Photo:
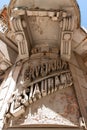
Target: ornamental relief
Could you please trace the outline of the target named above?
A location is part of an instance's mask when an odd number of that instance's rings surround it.
[[[24,79],[23,88],[21,92],[15,91],[12,95],[12,97],[8,104],[8,109],[6,113],[6,118],[14,117],[18,117],[26,111],[26,107],[27,107],[31,104],[45,96],[50,94],[56,91],[58,91],[65,88],[72,86],[73,84],[72,76],[70,71],[69,66],[67,62],[61,60],[61,59],[54,60],[52,59],[48,60],[44,59],[46,60],[39,60],[42,62],[39,62],[36,66],[33,61],[29,62],[27,67],[24,72]]]
[[[24,81],[28,80],[29,81],[31,82],[36,80],[36,79],[44,77],[49,75],[53,75],[58,72],[64,71],[68,71],[69,69],[68,63],[64,61],[60,60],[62,59],[55,60],[51,60],[47,59],[48,60],[43,61],[45,60],[41,60],[40,59],[39,64],[36,65],[34,61],[34,64],[33,62],[29,64],[27,68],[24,73]]]
[[[46,45],[39,47],[33,48],[35,47],[30,48],[30,52],[28,49],[28,42],[26,39],[25,32],[24,34],[24,29],[22,26],[21,19],[19,16],[17,19],[13,19],[12,22],[13,26],[13,30],[15,31],[16,36],[16,40],[18,44],[19,54],[19,59],[22,59],[29,58],[29,61],[27,61],[28,65],[27,68],[25,68],[22,78],[23,78],[23,83],[17,88],[16,86],[16,89],[19,89],[20,90],[20,87],[24,87],[21,90],[21,93],[20,91],[16,93],[17,94],[12,94],[12,98],[10,102],[8,104],[8,109],[6,113],[6,118],[12,117],[18,117],[26,111],[26,107],[45,96],[50,94],[58,90],[66,88],[72,86],[73,82],[71,73],[69,67],[68,62],[64,61],[67,59],[70,59],[71,46],[72,30],[69,28],[67,28],[69,22],[69,26],[71,22],[71,16],[68,16],[64,15],[63,19],[62,20],[62,24],[61,31],[62,29],[63,39],[62,37],[61,42],[60,49],[58,49],[58,46],[54,47],[54,45],[50,46],[49,44],[48,47]],[[67,17],[68,17],[68,24],[67,22]],[[29,42],[32,43],[33,45],[33,42]],[[18,27],[16,25],[17,23]],[[59,54],[59,52],[60,53],[60,57]],[[59,58],[61,57],[62,59]]]

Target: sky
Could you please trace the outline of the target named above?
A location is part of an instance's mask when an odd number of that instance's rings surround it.
[[[77,0],[78,3],[80,8],[81,14],[81,26],[86,28],[87,30],[87,0]],[[8,5],[10,1],[11,0],[0,0],[0,10],[4,5]]]
[[[87,0],[77,0],[78,3],[80,8],[81,16],[81,26],[86,28],[87,30]]]
[[[0,10],[4,5],[8,5],[10,1],[11,0],[0,0]]]

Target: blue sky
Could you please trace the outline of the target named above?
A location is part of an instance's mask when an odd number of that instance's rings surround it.
[[[87,0],[77,0],[78,3],[80,8],[81,14],[81,26],[85,27],[86,29],[87,27]],[[9,5],[7,4],[11,1],[9,0],[0,0],[0,10],[3,6],[4,5]]]
[[[86,28],[87,28],[87,0],[77,0],[78,3],[80,8],[81,16],[81,26],[82,26]]]
[[[0,10],[4,5],[8,5],[10,1],[11,0],[0,0]]]

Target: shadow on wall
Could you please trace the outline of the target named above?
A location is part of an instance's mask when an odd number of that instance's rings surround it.
[[[9,58],[12,64],[14,64],[18,55],[15,51],[8,47],[7,48],[8,53],[9,57]]]

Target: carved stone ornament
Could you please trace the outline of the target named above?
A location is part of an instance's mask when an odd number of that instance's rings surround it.
[[[74,27],[74,17],[67,11],[62,10],[58,11],[41,11],[35,10],[37,11],[33,10],[35,11],[28,10],[24,10],[20,9],[22,10],[17,9],[17,10],[14,9],[12,14],[13,14],[14,17],[15,18],[11,19],[11,27],[14,32],[17,33],[21,31],[22,35],[25,35],[22,37],[24,37],[23,41],[20,42],[22,43],[16,42],[18,43],[19,55],[20,58],[23,59],[30,56],[29,55],[30,52],[27,51],[29,51],[28,49],[29,40],[28,42],[25,36],[26,34],[24,32],[24,28],[27,28],[29,34],[28,39],[30,38],[30,41],[31,43],[33,47],[33,42],[31,42],[33,39],[32,40],[32,35],[29,26],[30,26],[27,19],[32,17],[48,17],[53,21],[55,22],[56,20],[59,24],[61,29],[61,35],[62,33],[61,40],[61,44],[60,48],[61,58],[66,60],[66,61],[70,59],[71,57],[71,48],[72,36],[73,32],[72,34]],[[22,50],[24,49],[26,53],[25,55],[25,53],[21,53],[21,49]],[[24,16],[24,19],[21,19],[22,15]],[[22,45],[24,44],[24,46],[20,46]],[[24,14],[21,14],[22,13]],[[32,47],[29,48],[31,50],[30,48]]]
[[[64,89],[73,85],[73,81],[71,71],[70,71],[68,62],[65,60],[70,59],[71,55],[71,45],[73,25],[72,24],[72,17],[67,15],[69,14],[68,13],[61,11],[59,13],[57,12],[55,17],[54,14],[55,13],[50,12],[46,14],[43,14],[51,18],[52,21],[58,20],[59,23],[60,21],[60,26],[62,30],[61,43],[61,47],[59,50],[58,46],[54,45],[50,46],[51,45],[34,45],[29,49],[31,50],[29,53],[28,43],[25,33],[24,34],[23,22],[19,16],[16,17],[11,20],[12,28],[15,33],[16,37],[16,39],[15,39],[18,45],[19,55],[19,59],[29,58],[27,62],[28,64],[23,73],[24,77],[23,78],[24,82],[22,85],[23,89],[22,92],[17,95],[12,94],[12,100],[10,103],[8,111],[6,114],[6,115],[10,114],[10,116],[17,117],[24,113],[25,113],[26,107],[28,106],[37,100],[41,99],[41,98],[54,92],[58,90],[59,91],[62,89]],[[30,12],[26,12],[28,16],[29,14],[30,16]],[[42,14],[39,13],[40,17],[43,17]],[[32,15],[30,17],[34,15],[32,13]],[[25,17],[26,19],[26,14]],[[27,20],[26,23],[27,25]],[[24,26],[25,27],[28,25]]]
[[[22,22],[19,16],[17,18],[13,18],[11,21],[11,26],[13,33],[14,31],[16,36],[15,41],[17,42],[18,46],[19,55],[19,59],[23,59],[29,57],[28,44],[23,30],[22,23]]]
[[[13,95],[12,94],[12,99],[10,103],[8,111],[6,115],[8,116],[9,118],[8,113],[12,116],[17,117],[24,113],[25,112],[25,108],[37,100],[41,99],[43,97],[52,93],[56,91],[61,91],[59,90],[64,89],[73,85],[73,81],[71,73],[69,67],[68,62],[64,61],[59,58],[59,56],[55,59],[52,58],[48,59],[47,55],[46,57],[46,51],[45,54],[42,59],[32,59],[32,55],[27,67],[24,72],[24,81],[23,86],[24,88],[21,93]],[[35,54],[31,54],[33,55],[37,55],[37,53]],[[35,61],[37,61],[36,63],[35,65]],[[42,51],[41,51],[42,53],[44,52]]]
[[[79,19],[78,12],[74,6],[75,3],[68,0],[64,1],[52,0],[48,1],[44,0],[41,2],[40,0],[28,1],[29,0],[23,1],[11,0],[12,7],[8,7],[9,14],[10,28],[10,32],[8,32],[8,35],[6,34],[8,41],[7,46],[11,46],[11,49],[7,48],[8,53],[7,57],[11,60],[14,56],[14,52],[10,57],[13,51],[11,50],[16,50],[18,56],[13,66],[7,59],[5,59],[1,53],[0,55],[1,59],[0,60],[0,83],[1,87],[0,96],[0,105],[1,103],[0,112],[0,130],[4,129],[6,124],[8,128],[19,127],[26,127],[26,126],[30,127],[36,124],[41,126],[47,124],[46,127],[53,125],[56,127],[57,125],[62,128],[66,127],[71,129],[74,128],[78,129],[79,125],[85,129],[87,120],[87,116],[85,116],[87,112],[86,105],[86,100],[84,92],[81,93],[80,90],[85,91],[85,86],[82,90],[81,85],[82,87],[81,80],[85,85],[84,75],[82,71],[83,67],[84,67],[81,62],[81,68],[78,61],[74,54],[75,46],[80,43],[75,41],[79,38],[74,38],[73,32],[78,33],[77,37],[79,37],[79,33],[83,38],[84,33],[80,34],[81,32],[77,30],[79,26]],[[72,38],[74,43],[77,44],[72,46]],[[71,59],[71,54],[76,59]],[[11,33],[12,32],[12,36],[9,36]],[[12,44],[9,43],[12,42]]]
[[[72,38],[73,32],[72,34],[74,27],[73,17],[71,16],[66,16],[66,18],[65,16],[61,22],[62,33],[61,40],[61,57],[66,60],[69,60],[71,57],[71,46]]]

